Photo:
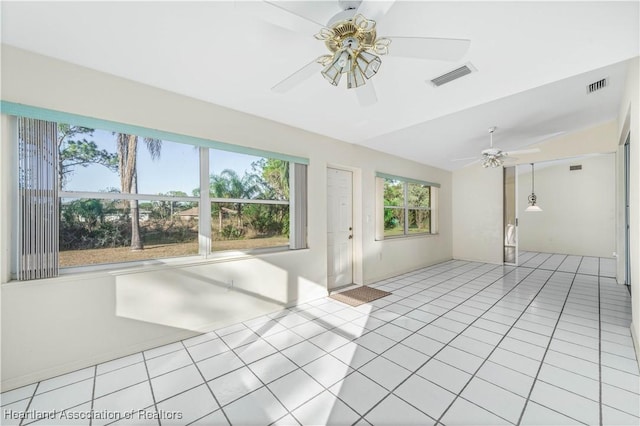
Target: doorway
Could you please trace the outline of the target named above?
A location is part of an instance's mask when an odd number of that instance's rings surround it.
[[[631,267],[630,244],[631,235],[630,234],[630,134],[628,134],[624,146],[624,186],[625,208],[625,283],[630,289],[631,279]]]
[[[327,253],[328,263],[328,292],[348,285],[353,284],[353,173],[346,170],[327,168],[327,233],[328,249]]]
[[[518,252],[517,229],[518,222],[517,215],[517,181],[516,166],[503,167],[503,214],[504,234],[503,239],[504,243],[504,256],[503,260],[504,264],[517,266],[518,262]]]

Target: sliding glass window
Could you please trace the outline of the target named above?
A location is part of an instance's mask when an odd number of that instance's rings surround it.
[[[118,132],[112,122],[107,130],[80,125],[17,117],[19,140],[17,155],[19,174],[24,177],[17,182],[20,210],[17,228],[25,231],[17,233],[16,276],[20,279],[31,279],[57,275],[59,267],[74,267],[201,255],[207,257],[213,253],[228,250],[245,252],[274,247],[297,249],[306,247],[306,188],[306,165],[277,154],[273,156],[229,151],[206,146],[207,141],[197,140],[192,145],[183,141],[189,137],[176,136],[177,142],[164,137],[153,138],[139,134]]]
[[[378,208],[376,240],[422,234],[437,234],[437,197],[439,184],[425,182],[379,173],[376,178],[377,197]]]

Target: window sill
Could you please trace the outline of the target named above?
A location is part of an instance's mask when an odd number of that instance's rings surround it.
[[[273,247],[247,250],[234,250],[214,252],[206,256],[199,255],[159,259],[153,259],[128,262],[110,263],[73,267],[61,268],[57,277],[20,281],[14,279],[1,285],[42,284],[62,279],[83,280],[93,277],[97,277],[125,275],[133,273],[147,272],[227,262],[250,259],[265,255],[304,251],[309,249],[289,249],[289,245]]]
[[[77,267],[61,268],[60,272],[60,276],[69,275],[86,272],[93,272],[108,271],[112,274],[116,275],[129,273],[133,270],[136,272],[152,270],[157,270],[161,267],[166,267],[170,268],[205,264],[246,259],[261,255],[273,253],[279,253],[291,251],[288,246],[279,246],[266,248],[242,250],[233,250],[214,252],[207,255],[199,255],[169,258],[159,259],[153,259],[137,261],[91,265]]]
[[[381,239],[376,239],[375,242],[394,241],[399,241],[411,239],[415,239],[435,237],[439,236],[439,233],[432,234],[428,233],[422,233],[418,234],[402,235],[385,237]]]

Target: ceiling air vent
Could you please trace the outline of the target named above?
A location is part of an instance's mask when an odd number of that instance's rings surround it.
[[[570,166],[569,170],[572,171],[582,170],[582,165],[570,165]]]
[[[606,87],[608,83],[608,78],[604,78],[602,79],[592,83],[587,86],[587,94],[589,94]]]
[[[476,71],[475,67],[469,63],[468,63],[460,67],[444,74],[435,78],[430,80],[431,84],[437,87],[450,82],[457,79]]]

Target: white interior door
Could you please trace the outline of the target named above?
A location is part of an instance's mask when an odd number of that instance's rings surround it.
[[[353,177],[350,171],[328,168],[327,172],[328,238],[328,289],[330,290],[353,283],[353,226],[352,193]]]

